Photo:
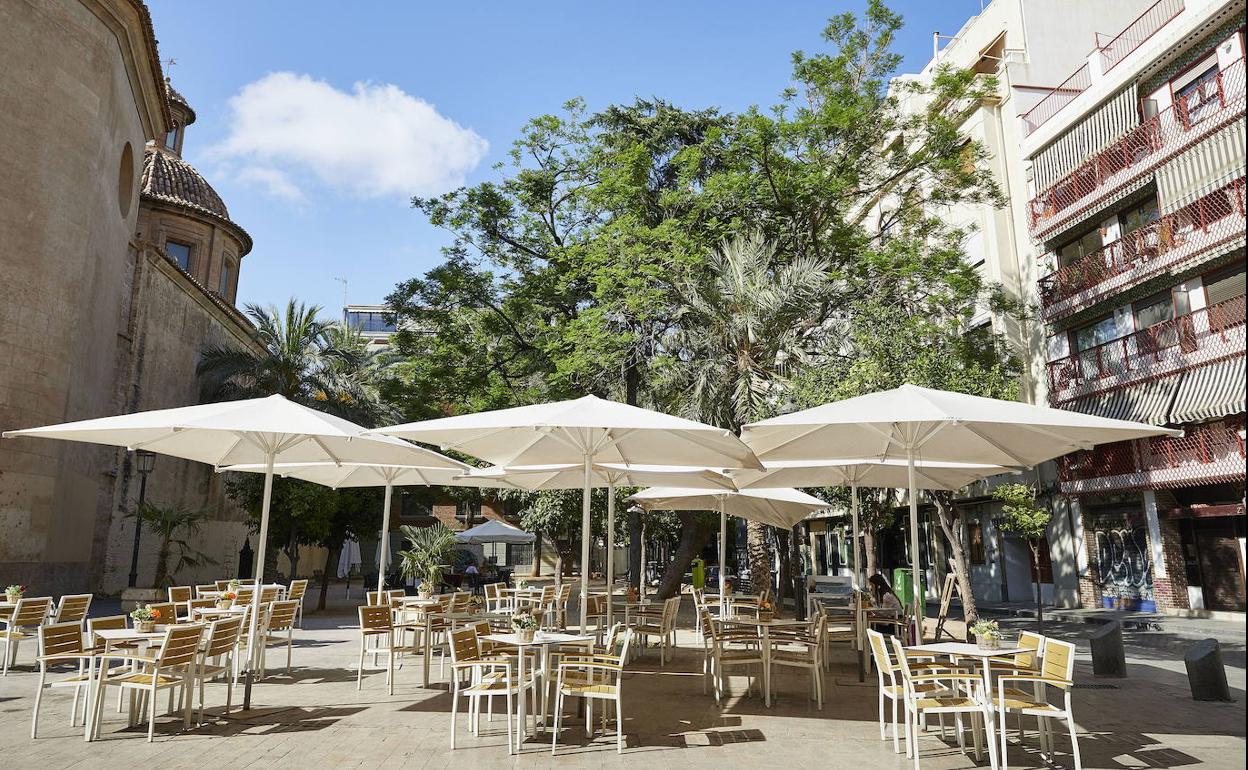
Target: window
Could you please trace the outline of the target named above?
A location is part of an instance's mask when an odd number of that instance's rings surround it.
[[[475,521],[481,517],[481,502],[478,500],[459,500],[456,505],[456,518],[468,527],[473,526]]]
[[[1188,127],[1211,115],[1219,109],[1221,102],[1217,81],[1218,71],[1216,52],[1189,69],[1184,74],[1171,82],[1178,116]]]
[[[986,564],[982,522],[977,518],[972,518],[968,524],[968,554],[971,565],[982,565]]]
[[[1246,284],[1245,280],[1246,276],[1244,264],[1238,264],[1217,272],[1205,278],[1204,283],[1207,306],[1213,306],[1245,295]]]
[[[191,257],[192,248],[190,245],[174,241],[167,240],[165,244],[165,252],[168,257],[176,263],[179,267],[188,272],[190,271]]]
[[[1119,219],[1123,236],[1156,222],[1159,218],[1158,206],[1156,199],[1149,199],[1120,213]]]
[[[223,261],[219,280],[218,293],[222,298],[229,298],[232,290],[236,268],[234,261],[230,255],[226,255]]]
[[[1089,254],[1100,250],[1103,246],[1101,229],[1097,227],[1085,233],[1073,241],[1057,249],[1059,267],[1065,267],[1078,261]]]
[[[385,333],[391,333],[396,331],[396,325],[392,322],[387,322],[386,318],[388,314],[384,312],[374,311],[347,311],[347,324],[362,332]]]
[[[1146,329],[1171,320],[1175,317],[1173,297],[1170,292],[1164,292],[1136,303],[1134,307],[1136,330]]]
[[[1074,339],[1076,351],[1081,352],[1118,338],[1117,325],[1113,316],[1109,316],[1101,320],[1075,330]]]
[[[167,133],[164,142],[164,146],[172,150],[176,150],[178,136],[180,128],[175,123]]]

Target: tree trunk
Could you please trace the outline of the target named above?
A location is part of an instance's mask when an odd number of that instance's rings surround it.
[[[801,560],[800,543],[803,528],[800,524],[794,526],[789,536],[789,545],[788,558],[790,565],[790,572],[795,608],[795,618],[799,620],[806,620],[806,583],[803,573],[803,566]]]
[[[1039,548],[1039,544],[1034,541],[1029,541],[1033,559],[1032,564],[1033,587],[1037,616],[1037,633],[1043,635],[1044,625],[1044,620],[1041,590]]]
[[[533,548],[532,565],[530,577],[539,577],[541,574],[542,550],[543,533],[539,530],[534,533],[535,537]]]
[[[765,589],[772,589],[772,552],[769,534],[769,526],[755,521],[747,521],[747,550],[752,592],[761,595]]]
[[[679,544],[660,580],[656,595],[657,599],[662,600],[678,594],[681,589],[684,573],[689,568],[694,557],[706,546],[717,526],[717,522],[712,522],[710,518],[691,511],[675,512],[682,524]]]
[[[171,538],[168,536],[164,536],[158,551],[157,561],[155,566],[154,579],[154,587],[158,589],[165,587],[169,584],[168,575],[168,562]]]
[[[642,515],[640,511],[629,509],[628,516],[629,547],[628,552],[628,582],[631,587],[639,590],[641,577],[642,525]]]
[[[265,550],[265,557],[264,564],[260,566],[259,574],[261,578],[262,582],[272,582],[275,578],[278,558],[282,549],[277,547],[270,541]]]
[[[776,542],[776,552],[779,556],[776,598],[775,604],[778,612],[783,609],[784,601],[792,593],[791,566],[788,556],[790,536],[790,531],[786,529],[772,528]]]
[[[873,529],[869,528],[863,528],[863,540],[864,562],[866,579],[869,579],[872,575],[876,574],[876,560],[875,533]]]
[[[316,608],[319,612],[326,609],[328,588],[330,581],[331,569],[335,568],[342,548],[341,543],[327,548],[327,555],[320,582],[320,591]]]
[[[979,618],[969,576],[967,555],[962,537],[959,516],[952,504],[951,494],[942,492],[933,492],[930,496],[937,506],[937,517],[943,534],[949,546],[954,571],[963,608],[967,639],[971,639],[970,628]]]

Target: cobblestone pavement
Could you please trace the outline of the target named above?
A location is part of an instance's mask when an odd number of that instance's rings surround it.
[[[387,696],[382,672],[367,673],[362,691],[355,690],[356,635],[350,606],[310,614],[296,640],[293,671],[288,675],[277,666],[255,690],[253,711],[222,718],[223,685],[208,687],[209,724],[181,733],[181,718],[158,718],[156,743],[146,744],[143,731],[126,729],[124,716],[108,706],[101,741],[87,744],[68,722],[69,691],[52,689],[45,696],[38,741],[28,738],[36,677],[31,671],[33,644],[22,648],[17,669],[0,682],[0,742],[8,761],[24,767],[284,768],[325,767],[595,767],[634,766],[839,768],[909,768],[912,764],[879,739],[875,682],[859,684],[850,653],[839,648],[833,671],[825,675],[826,706],[820,712],[808,698],[808,680],[797,673],[777,673],[775,707],[766,710],[758,697],[744,697],[745,677],[732,677],[732,692],[721,711],[702,690],[700,643],[690,630],[680,631],[676,657],[660,668],[657,650],[644,651],[625,678],[624,707],[627,748],[621,757],[614,752],[614,732],[588,742],[582,721],[563,731],[559,755],[552,761],[548,733],[530,739],[520,757],[507,756],[503,721],[484,722],[480,738],[469,735],[462,717],[454,753],[449,748],[450,698],[435,661],[432,686],[421,687],[419,659],[412,659],[397,673],[395,695]],[[1076,676],[1084,684],[1110,685],[1105,689],[1078,689],[1075,704],[1085,768],[1244,768],[1245,724],[1243,680],[1233,685],[1236,703],[1195,703],[1189,698],[1181,665],[1132,657],[1129,678],[1107,682],[1094,680],[1083,655]],[[934,733],[922,737],[922,766],[930,770],[976,767],[974,760]],[[1024,749],[1011,733],[1010,767],[1042,768],[1033,732]],[[1058,739],[1057,766],[1072,767],[1067,741]]]

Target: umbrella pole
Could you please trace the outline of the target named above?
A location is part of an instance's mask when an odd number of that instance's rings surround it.
[[[910,525],[910,534],[912,557],[912,586],[914,597],[915,625],[915,634],[916,644],[923,644],[922,632],[923,628],[924,602],[921,594],[920,577],[920,560],[918,526],[918,513],[915,463],[913,449],[908,449],[907,454],[907,459]]]
[[[854,576],[860,590],[865,590],[866,582],[863,576],[863,565],[860,559],[860,552],[859,498],[857,484],[853,482],[851,486],[852,534],[852,552]]]
[[[393,484],[392,479],[388,477],[384,489],[383,519],[379,543],[380,548],[379,563],[378,591],[379,595],[384,591],[387,560],[389,549],[388,535],[389,531]]]
[[[646,596],[646,550],[645,527],[645,517],[643,517],[641,531],[640,562],[639,593],[639,599],[644,600]]]
[[[722,498],[719,502],[719,512],[720,516],[718,581],[720,612],[720,617],[724,619],[727,615],[726,610],[726,567],[727,563],[726,552],[727,526],[727,518]]]
[[[272,490],[275,449],[270,449],[267,455],[258,546],[254,574],[259,575],[254,584],[248,634],[249,647],[247,659],[248,663],[245,679],[243,710],[250,709],[256,653],[256,640],[258,633],[258,616],[260,612],[263,580],[263,570],[265,561]]]
[[[592,465],[590,456],[587,452],[584,456],[584,480],[582,514],[581,574],[580,579],[580,627],[583,632],[587,625],[587,606],[590,564],[591,506]]]
[[[615,510],[614,491],[614,484],[608,484],[606,551],[606,567],[607,605],[606,609],[607,617],[606,625],[609,629],[613,624],[613,603],[612,598],[614,575],[614,514]]]

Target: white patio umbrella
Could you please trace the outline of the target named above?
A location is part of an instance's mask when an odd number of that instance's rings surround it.
[[[464,479],[471,466],[431,451],[422,449],[426,456],[441,458],[439,465],[390,465],[371,463],[329,463],[283,464],[274,466],[274,472],[284,477],[296,478],[334,488],[384,487],[383,517],[377,554],[378,572],[378,592],[384,590],[386,568],[390,560],[389,538],[392,495],[395,486],[478,486]],[[262,465],[239,465],[223,467],[218,470],[263,473],[267,467]]]
[[[155,410],[6,432],[3,437],[39,437],[141,449],[218,466],[261,463],[266,466],[257,562],[264,569],[274,465],[278,463],[342,462],[368,462],[437,465],[449,462],[458,471],[461,465],[436,453],[390,437],[365,435],[362,427],[341,418],[299,405],[277,394],[269,397]],[[249,708],[260,592],[256,590],[249,637],[253,645],[249,656],[243,707]]]
[[[536,540],[536,536],[519,528],[496,519],[491,519],[482,524],[476,526],[459,533],[455,537],[456,542],[464,544],[481,544],[492,543],[515,544],[531,544]]]
[[[807,487],[848,486],[851,491],[851,514],[854,574],[860,588],[865,586],[866,576],[862,572],[863,560],[859,558],[860,529],[859,524],[859,488],[902,488],[908,485],[908,464],[901,460],[848,459],[832,461],[815,460],[764,462],[765,471],[740,470],[729,473],[740,489],[764,487]],[[997,466],[962,463],[916,462],[916,477],[919,489],[957,490],[985,477],[1010,472],[1014,469]]]
[[[827,502],[793,488],[764,488],[735,491],[656,487],[644,490],[628,498],[647,510],[697,510],[718,511],[720,518],[719,549],[719,584],[721,616],[725,614],[725,582],[727,519],[729,514],[790,530],[812,512],[829,507]]]
[[[743,426],[742,438],[766,461],[829,460],[872,456],[878,459],[904,459],[907,464],[915,606],[916,638],[921,639],[924,604],[920,595],[917,498],[919,462],[955,462],[1005,466],[1031,466],[1077,450],[1089,449],[1098,444],[1162,435],[1182,435],[1175,431],[1140,423],[1104,418],[1077,412],[905,385],[898,388],[851,398]]]
[[[593,463],[591,469],[591,487],[607,487],[607,535],[606,584],[609,595],[614,583],[614,544],[615,488],[622,486],[667,486],[735,490],[733,483],[723,472],[708,468],[655,465],[635,465],[611,463]],[[530,491],[580,488],[584,483],[584,468],[576,464],[552,464],[535,466],[495,466],[470,471],[469,478],[476,478],[507,481],[516,487]],[[607,627],[613,624],[613,602],[607,601]]]
[[[702,467],[762,467],[750,451],[731,431],[589,395],[578,399],[469,414],[377,429],[377,432],[455,449],[498,465],[513,466],[572,463],[581,465],[583,474],[581,574],[581,618],[584,625],[589,573],[590,501],[594,463],[642,463]]]

